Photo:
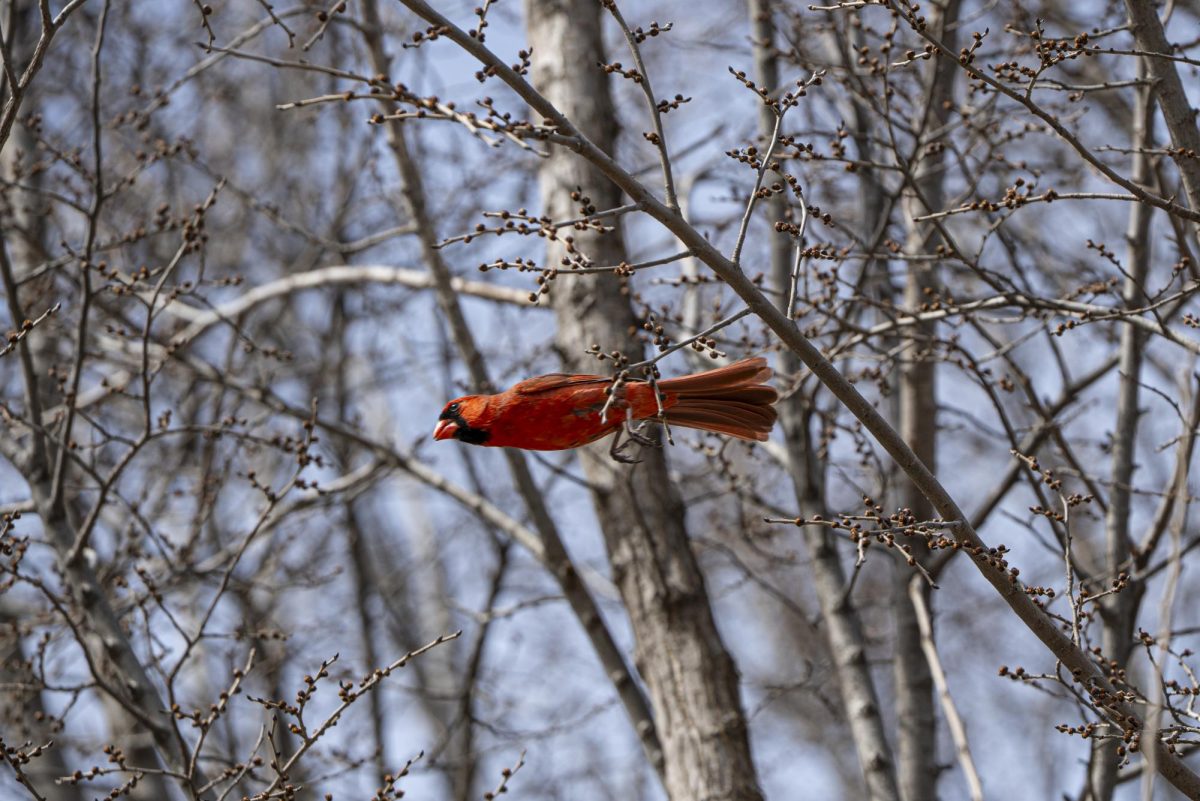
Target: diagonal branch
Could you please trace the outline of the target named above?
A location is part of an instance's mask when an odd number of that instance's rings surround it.
[[[1140,59],[1153,82],[1154,92],[1174,148],[1172,155],[1183,179],[1184,191],[1193,210],[1200,211],[1200,152],[1200,131],[1197,127],[1197,111],[1191,107],[1174,61],[1168,58],[1144,57]],[[1153,3],[1142,0],[1125,0],[1133,35],[1139,49],[1152,55],[1172,53],[1173,48],[1167,40]]]

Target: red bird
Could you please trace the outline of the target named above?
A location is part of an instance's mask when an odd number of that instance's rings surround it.
[[[602,413],[613,378],[608,376],[555,373],[525,380],[498,394],[460,397],[445,405],[433,434],[436,441],[453,438],[470,444],[538,450],[559,450],[583,446],[617,430],[628,421],[657,419],[659,406],[649,382],[642,380],[626,380],[602,421]],[[657,382],[667,424],[725,434],[747,440],[765,441],[778,415],[773,405],[779,397],[775,389],[763,383],[773,375],[764,358],[746,359],[722,368]]]

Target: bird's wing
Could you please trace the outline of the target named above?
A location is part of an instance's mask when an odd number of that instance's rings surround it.
[[[522,381],[513,386],[511,391],[519,395],[535,395],[565,388],[587,385],[610,383],[613,379],[605,376],[580,374],[552,373]]]

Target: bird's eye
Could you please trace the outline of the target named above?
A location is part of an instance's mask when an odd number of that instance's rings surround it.
[[[456,402],[448,405],[446,411],[451,414],[457,414],[460,409],[460,404]]]

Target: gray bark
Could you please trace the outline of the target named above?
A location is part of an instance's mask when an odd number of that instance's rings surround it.
[[[1195,155],[1200,152],[1200,130],[1197,126],[1197,112],[1190,105],[1175,62],[1166,58],[1143,58],[1149,76],[1154,82],[1155,96],[1162,110],[1163,118],[1173,146],[1185,152],[1172,155],[1181,175],[1190,207],[1200,212],[1200,160]],[[1148,0],[1126,0],[1132,32],[1138,48],[1150,53],[1173,54],[1173,49],[1167,39],[1156,10],[1157,4]],[[1135,176],[1134,183],[1141,183]]]

